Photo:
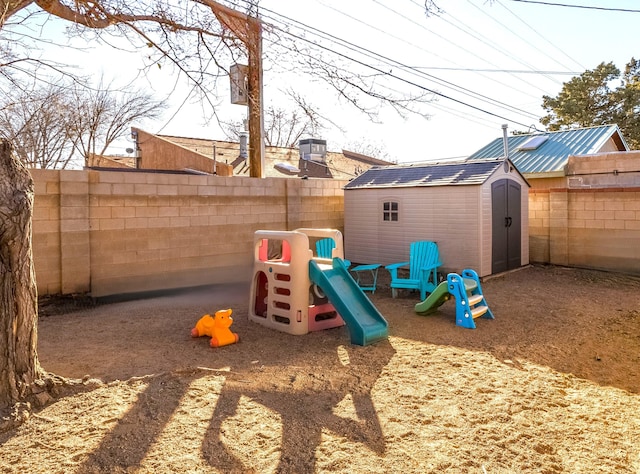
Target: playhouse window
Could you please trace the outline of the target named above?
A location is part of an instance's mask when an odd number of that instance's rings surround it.
[[[398,202],[383,202],[383,221],[398,221]]]

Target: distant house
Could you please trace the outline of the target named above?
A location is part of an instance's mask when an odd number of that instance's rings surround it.
[[[138,149],[137,167],[132,159],[115,159],[120,165],[124,162],[140,169],[185,171],[223,176],[249,176],[249,157],[244,143],[225,141],[151,134],[140,129],[132,128],[132,132],[137,137]],[[316,178],[348,180],[353,178],[372,166],[388,165],[393,163],[344,150],[340,153],[336,152],[326,151],[326,141],[315,139],[300,140],[301,148],[274,147],[265,146],[265,160],[264,173],[265,177]],[[110,167],[108,160],[101,157],[92,166]]]
[[[570,157],[624,151],[630,150],[616,124],[561,131],[519,135],[507,136],[509,158],[512,162],[534,188],[566,187],[566,169]],[[497,138],[487,145],[470,156],[469,160],[504,157],[504,138]]]
[[[345,185],[345,257],[354,262],[387,264],[407,261],[410,243],[419,240],[431,240],[438,244],[442,262],[442,272],[459,271],[465,268],[474,268],[481,277],[529,264],[528,183],[510,161],[501,158],[466,161],[373,167]]]

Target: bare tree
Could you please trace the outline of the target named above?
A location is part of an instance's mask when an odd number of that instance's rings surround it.
[[[323,114],[317,106],[313,104],[303,95],[292,89],[288,89],[283,92],[286,103],[291,107],[276,107],[272,105],[266,108],[264,112],[264,139],[267,145],[279,147],[297,147],[300,139],[304,136],[317,136],[330,126],[344,132],[331,118]],[[228,121],[220,120],[221,127],[229,140],[237,140],[240,133],[246,130],[245,120]]]
[[[74,144],[75,149],[80,153],[86,164],[91,155],[103,155],[111,144],[128,133],[130,125],[136,121],[158,118],[166,107],[166,102],[153,99],[151,95],[143,91],[128,88],[115,90],[109,85],[105,86],[101,80],[96,88],[86,88],[75,83],[70,93],[71,99],[69,106],[71,111],[67,125],[67,132]]]
[[[67,132],[67,127],[70,120],[69,98],[62,88],[50,85],[45,86],[24,94],[21,90],[14,90],[12,94],[3,96],[4,103],[0,105],[0,136],[11,142],[15,153],[25,165],[31,168],[66,168],[70,163],[74,154],[74,142]]]
[[[14,89],[10,94],[3,96],[4,101],[0,103],[0,136],[10,141],[16,154],[29,168],[66,168],[73,164],[84,164],[91,154],[102,155],[113,142],[127,134],[131,124],[140,120],[157,118],[165,108],[164,102],[155,100],[147,93],[129,88],[117,90],[99,83],[95,88],[83,86],[78,83],[62,84],[36,84],[32,90]]]
[[[350,142],[345,145],[345,148],[350,151],[367,156],[389,161],[390,159],[389,154],[383,143],[373,141],[369,138],[365,137],[361,137],[359,140],[355,140]]]
[[[309,116],[299,109],[290,110],[268,106],[264,112],[265,119],[264,128],[264,138],[266,145],[280,147],[296,147],[300,138],[305,135],[315,136],[323,127],[315,115]],[[240,133],[246,130],[244,120],[240,121],[228,122],[221,121],[223,129],[229,140],[237,140]]]

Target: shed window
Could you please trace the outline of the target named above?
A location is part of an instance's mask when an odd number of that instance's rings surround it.
[[[398,221],[398,202],[383,202],[383,221]]]

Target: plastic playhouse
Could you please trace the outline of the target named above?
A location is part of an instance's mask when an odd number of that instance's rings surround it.
[[[291,231],[258,230],[254,236],[254,264],[249,309],[249,319],[265,326],[295,335],[347,325],[353,344],[366,345],[388,337],[388,324],[349,273],[344,263],[343,239],[340,231],[333,229],[316,229],[302,228]],[[317,256],[315,241],[329,238],[334,240],[331,258]]]
[[[449,273],[446,281],[441,282],[429,296],[423,301],[415,306],[415,312],[422,314],[429,314],[433,312],[452,297],[456,299],[456,325],[467,328],[476,329],[475,318],[483,317],[489,319],[494,319],[493,314],[489,308],[482,292],[479,278],[476,272],[471,269],[464,269],[461,275],[454,273]]]

